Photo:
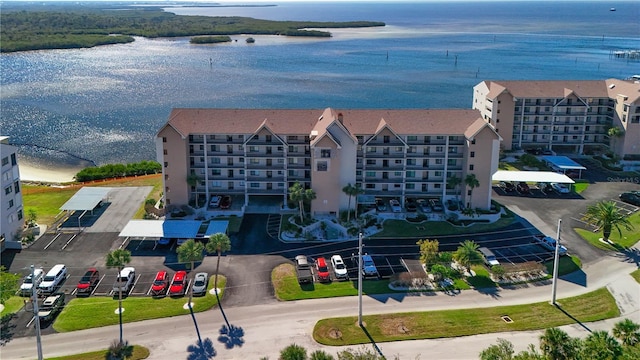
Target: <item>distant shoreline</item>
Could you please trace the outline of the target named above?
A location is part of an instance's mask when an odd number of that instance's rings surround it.
[[[77,165],[73,165],[41,161],[35,158],[19,154],[18,155],[18,162],[21,182],[45,183],[52,184],[60,184],[73,182],[76,174],[87,166]]]

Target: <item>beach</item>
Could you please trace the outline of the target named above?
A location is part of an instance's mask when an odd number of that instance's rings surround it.
[[[87,166],[77,165],[64,165],[47,163],[31,157],[18,155],[18,162],[21,182],[32,182],[58,184],[73,182],[75,174]]]

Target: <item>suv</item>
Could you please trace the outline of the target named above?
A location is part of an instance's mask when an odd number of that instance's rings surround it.
[[[93,268],[89,268],[79,282],[77,286],[77,295],[84,294],[89,295],[93,290],[98,283],[100,279],[99,273],[97,269]]]
[[[20,287],[20,294],[23,296],[31,296],[34,285],[37,288],[41,282],[44,276],[44,270],[41,268],[36,268],[33,272],[33,282],[32,279],[32,275],[30,274],[24,278],[22,285]]]
[[[495,255],[491,250],[486,247],[481,247],[477,250],[480,251],[484,258],[485,262],[488,266],[491,266],[500,265],[500,264]]]
[[[377,276],[379,275],[376,267],[374,262],[373,261],[371,256],[367,254],[363,255],[362,256],[362,260],[363,264],[362,265],[363,275],[366,276]]]
[[[168,284],[168,279],[167,272],[165,271],[160,271],[157,273],[151,288],[151,292],[152,296],[161,296],[165,295]]]
[[[47,273],[38,287],[41,292],[46,293],[53,293],[63,280],[66,279],[67,271],[65,264],[57,264]]]
[[[186,281],[186,277],[187,273],[183,270],[176,272],[173,277],[169,289],[169,296],[181,296],[185,294]]]
[[[348,278],[348,271],[346,266],[341,256],[339,255],[333,255],[331,258],[331,262],[334,270],[335,276],[338,278]]]
[[[46,297],[43,302],[41,306],[38,310],[38,316],[40,321],[48,322],[52,320],[59,311],[64,307],[65,297],[65,293],[59,293]]]
[[[116,294],[121,291],[125,294],[129,292],[134,282],[135,278],[135,268],[131,267],[124,267],[120,272],[113,286],[113,290]]]
[[[330,274],[327,266],[326,259],[323,257],[319,257],[321,258],[316,259],[316,266],[317,274],[319,282],[328,282],[332,279],[330,279]]]

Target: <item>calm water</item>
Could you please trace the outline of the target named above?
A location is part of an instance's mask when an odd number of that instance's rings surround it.
[[[538,2],[494,3],[470,3],[281,4],[271,7],[177,8],[167,9],[178,14],[220,16],[234,15],[279,20],[347,21],[352,20],[384,21],[389,26],[375,29],[335,30],[331,39],[291,39],[282,37],[256,36],[256,44],[246,44],[243,36],[234,36],[237,42],[219,45],[190,45],[187,38],[150,40],[138,37],[134,43],[90,49],[41,51],[0,55],[0,130],[15,143],[27,143],[67,152],[102,164],[155,158],[153,138],[173,107],[293,108],[470,108],[473,86],[484,79],[589,79],[624,78],[640,72],[640,63],[609,59],[610,50],[640,49],[640,5],[636,2]],[[23,152],[55,162],[69,161],[68,155],[24,146]],[[608,11],[614,5],[617,12]]]

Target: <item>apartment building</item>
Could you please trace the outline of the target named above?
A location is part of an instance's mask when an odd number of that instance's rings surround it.
[[[539,148],[582,154],[610,149],[623,158],[635,159],[640,156],[640,83],[626,80],[608,79],[609,80],[577,81],[568,80],[550,81],[484,81],[474,86],[473,107],[481,112],[483,119],[494,126],[497,132],[502,136],[504,149],[509,150],[516,149]],[[617,136],[609,136],[609,131],[613,126],[620,129]]]
[[[407,197],[448,199],[457,196],[464,202],[479,208],[489,208],[491,197],[491,175],[497,169],[500,137],[476,110],[336,110],[328,108],[323,110],[243,109],[173,109],[167,122],[158,132],[156,141],[158,160],[163,166],[165,200],[168,207],[190,204],[198,208],[205,207],[212,194],[227,194],[242,198],[246,206],[258,197],[272,196],[275,202],[287,203],[289,187],[298,182],[315,191],[317,198],[311,202],[312,214],[335,214],[349,207],[349,198],[340,190],[348,184],[359,184],[367,195],[387,199],[395,198],[403,203]],[[463,185],[455,189],[447,189],[447,179],[453,176],[463,179],[473,173],[479,181],[479,187],[465,191]]]
[[[0,193],[0,251],[4,251],[5,248],[20,249],[21,245],[20,239],[22,232],[24,221],[22,195],[21,191],[19,169],[17,161],[17,148],[9,144],[9,137],[4,136],[0,136],[0,146],[1,174],[2,178],[1,183],[2,189]]]

